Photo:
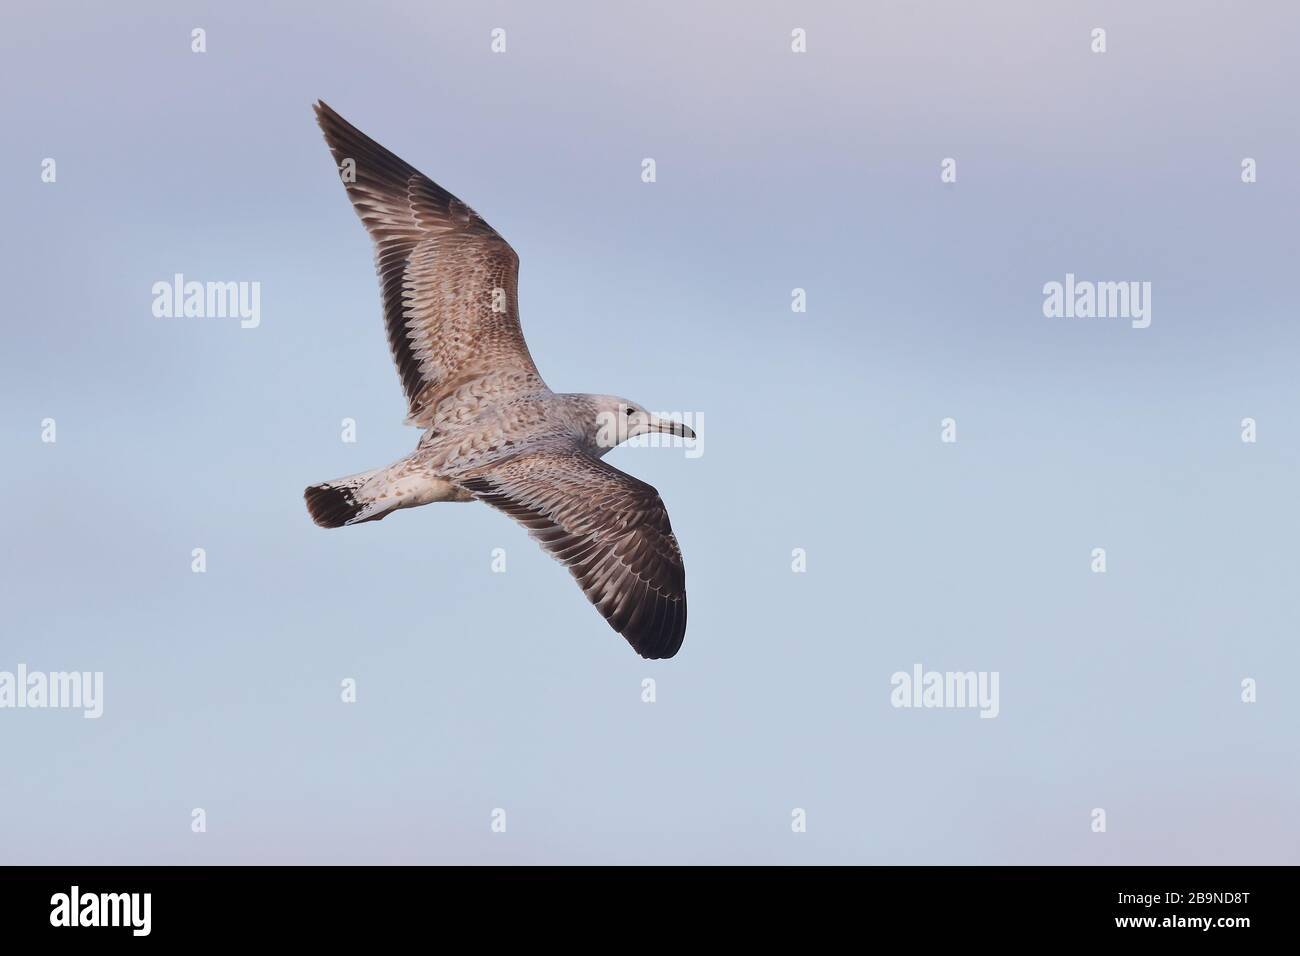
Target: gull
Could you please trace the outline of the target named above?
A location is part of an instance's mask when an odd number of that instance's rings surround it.
[[[508,243],[469,206],[350,124],[321,100],[314,109],[350,200],[373,241],[388,341],[407,399],[406,424],[424,429],[415,451],[389,466],[310,486],[304,491],[308,509],[315,524],[331,529],[379,520],[396,511],[436,502],[483,502],[519,521],[540,546],[567,567],[593,605],[643,658],[672,658],[683,643],[687,614],[683,560],[664,504],[656,489],[601,460],[616,445],[644,433],[659,432],[694,439],[694,433],[682,423],[656,417],[638,404],[616,396],[551,392],[532,361],[520,326],[517,296],[518,256]]]

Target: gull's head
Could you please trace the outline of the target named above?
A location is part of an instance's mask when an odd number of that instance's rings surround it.
[[[587,396],[590,421],[585,422],[589,442],[599,449],[608,450],[628,440],[644,434],[655,432],[679,436],[685,439],[695,439],[695,432],[683,423],[658,417],[638,404],[617,396],[603,395]]]

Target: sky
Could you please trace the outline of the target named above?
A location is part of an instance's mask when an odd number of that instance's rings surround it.
[[[1295,287],[1297,8],[1278,2],[1025,2],[397,3],[47,3],[1,14],[4,347],[0,352],[0,671],[102,673],[102,710],[0,707],[0,863],[1251,864],[1300,862],[1296,508],[1300,437]],[[643,662],[588,604],[568,574],[504,515],[477,504],[437,504],[344,530],[314,527],[301,500],[304,486],[400,459],[417,442],[386,347],[370,250],[311,114],[317,97],[476,209],[519,252],[521,321],[533,356],[552,389],[622,394],[653,410],[693,415],[701,448],[618,448],[607,460],[659,489],[684,554],[691,616],[683,650],[671,661]],[[259,283],[259,320],[154,316],[152,287],[180,273],[190,280]],[[1149,283],[1150,320],[1045,316],[1045,285],[1077,281]],[[898,707],[895,674],[997,674],[997,716],[969,707]]]

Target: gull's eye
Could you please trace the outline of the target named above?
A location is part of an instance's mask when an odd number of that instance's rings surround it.
[[[630,406],[625,409],[626,414],[629,418],[633,416],[634,411]]]

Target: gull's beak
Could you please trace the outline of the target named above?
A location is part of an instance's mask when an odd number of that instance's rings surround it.
[[[652,415],[648,426],[650,431],[666,433],[693,440],[696,436],[693,430],[683,423],[670,420],[661,419]]]

